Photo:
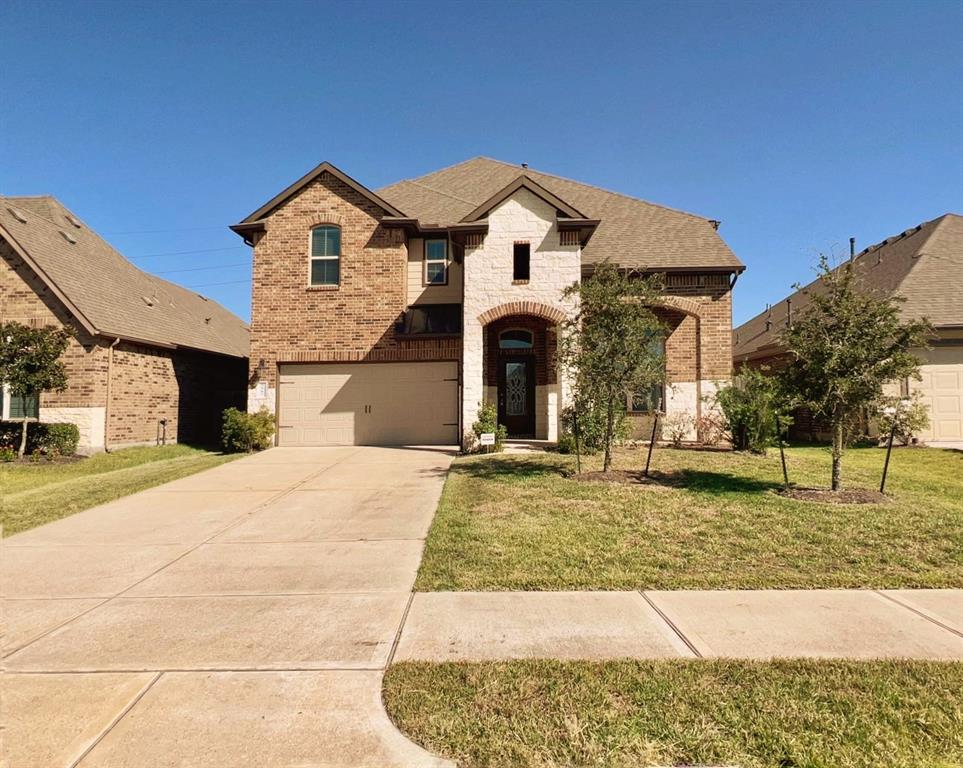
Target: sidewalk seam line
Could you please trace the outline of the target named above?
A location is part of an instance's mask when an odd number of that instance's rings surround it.
[[[655,604],[643,590],[637,590],[641,596],[648,604],[662,619],[689,649],[696,658],[700,659],[704,658],[702,654],[697,648],[685,635],[677,625]]]
[[[409,595],[399,626],[397,630],[387,659],[385,665],[385,670],[392,665],[403,630],[405,625],[414,599],[415,593],[413,589]]]
[[[163,676],[164,672],[157,672],[152,678],[133,698],[120,712],[116,717],[112,719],[102,731],[84,751],[73,761],[68,766],[68,768],[76,768],[109,733],[147,693],[159,679]]]
[[[956,629],[911,606],[880,590],[871,590],[876,594],[885,599],[899,606],[948,631],[959,637],[963,638],[963,632]]]

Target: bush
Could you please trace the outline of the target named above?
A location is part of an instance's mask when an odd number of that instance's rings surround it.
[[[67,423],[52,423],[28,422],[26,453],[42,457],[71,456],[75,454],[80,437],[79,430],[75,424]],[[15,453],[19,446],[22,430],[22,421],[0,422],[0,452],[11,448]]]
[[[889,397],[882,399],[878,405],[875,413],[878,424],[880,441],[888,440],[889,433],[895,426],[894,439],[904,445],[910,444],[915,434],[927,429],[930,424],[927,406],[922,401],[920,392],[916,390],[909,399],[902,399],[898,397]]]
[[[262,450],[270,447],[275,428],[274,417],[266,408],[262,407],[257,413],[250,413],[234,408],[228,408],[223,413],[222,444],[227,452],[252,452]]]
[[[687,413],[674,413],[666,416],[662,422],[662,432],[675,447],[680,447],[687,438],[695,423],[693,417]]]
[[[760,370],[744,367],[739,370],[733,383],[719,389],[715,396],[715,402],[724,416],[729,439],[736,450],[744,450],[764,454],[768,447],[775,445],[779,438],[776,426],[777,415],[784,432],[790,426],[789,403],[781,389],[779,379]]]
[[[503,448],[503,444],[507,437],[507,428],[497,423],[498,414],[496,405],[492,403],[482,403],[477,413],[477,419],[472,425],[472,430],[476,439],[475,442],[476,448],[480,448],[478,442],[482,433],[495,433],[495,439],[494,452],[500,452]]]
[[[558,442],[558,450],[563,453],[575,453],[575,418],[577,413],[580,448],[583,454],[594,455],[604,448],[606,424],[606,409],[603,403],[580,399],[577,412],[575,403],[566,407],[562,410],[562,433]],[[615,414],[613,434],[616,443],[624,440],[629,430],[624,411],[618,410]]]
[[[721,442],[725,434],[725,421],[722,415],[714,411],[707,414],[704,414],[695,420],[695,427],[699,442],[707,446],[716,446]]]
[[[0,446],[0,462],[10,462],[14,461],[17,457],[17,451],[10,447],[5,446]]]

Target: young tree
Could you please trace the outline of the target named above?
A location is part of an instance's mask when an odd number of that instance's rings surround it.
[[[849,436],[848,431],[860,412],[873,407],[882,396],[884,383],[918,375],[920,361],[909,350],[925,346],[933,328],[926,320],[901,320],[899,311],[900,299],[863,290],[850,263],[833,270],[824,255],[818,266],[819,285],[810,295],[810,302],[784,336],[792,361],[783,372],[783,384],[816,416],[829,422],[832,435],[832,490],[839,490],[842,482],[842,455]]]
[[[67,348],[70,336],[66,329],[52,327],[34,328],[15,322],[0,324],[0,384],[6,385],[12,395],[20,397],[39,397],[43,391],[64,391],[67,385],[66,369],[60,358]],[[19,454],[22,459],[26,448],[28,424],[29,419],[24,416]]]
[[[578,309],[574,316],[564,323],[559,341],[559,360],[567,371],[578,402],[600,402],[605,412],[605,429],[602,444],[604,452],[603,470],[607,472],[611,467],[618,411],[625,407],[627,393],[648,390],[665,379],[661,348],[654,343],[664,335],[664,327],[652,310],[662,296],[662,278],[629,275],[610,264],[600,264],[591,277],[566,289],[563,297],[578,299]]]

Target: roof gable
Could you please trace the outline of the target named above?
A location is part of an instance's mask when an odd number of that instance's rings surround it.
[[[324,173],[328,173],[357,192],[390,215],[399,217],[406,215],[400,210],[369,189],[352,178],[327,161],[324,161],[252,213],[231,229],[242,229],[246,225],[256,224],[290,199]]]
[[[581,212],[522,173],[507,185],[496,192],[462,218],[462,222],[476,221],[483,218],[495,208],[520,190],[524,188],[555,208],[557,212],[567,217],[579,219],[586,218]]]

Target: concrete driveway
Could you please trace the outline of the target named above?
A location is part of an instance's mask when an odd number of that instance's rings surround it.
[[[155,488],[4,540],[2,562],[5,672],[2,685],[3,765],[13,768],[188,766],[449,766],[406,740],[392,725],[381,707],[381,677],[395,649],[424,543],[453,453],[438,449],[345,448],[275,449]]]

